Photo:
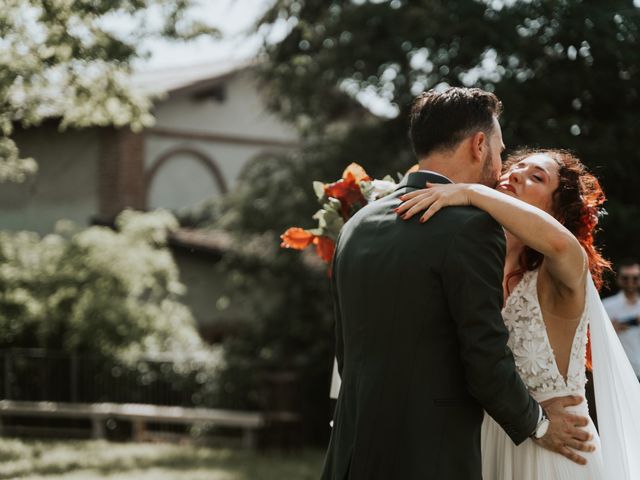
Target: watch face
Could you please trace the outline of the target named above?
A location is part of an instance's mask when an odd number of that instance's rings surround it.
[[[549,425],[549,421],[548,419],[544,419],[539,425],[536,431],[535,437],[538,439],[542,438],[547,433]]]

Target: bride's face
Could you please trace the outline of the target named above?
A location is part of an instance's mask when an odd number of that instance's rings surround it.
[[[509,170],[502,175],[497,186],[497,190],[533,205],[553,215],[553,195],[559,185],[559,166],[555,160],[544,154],[534,154],[511,166]]]

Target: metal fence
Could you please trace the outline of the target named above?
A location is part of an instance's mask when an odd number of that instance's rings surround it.
[[[0,349],[0,400],[87,403],[140,403],[156,405],[234,409],[246,409],[225,397],[224,404],[220,405],[221,398],[216,393],[215,365],[208,371],[203,359],[142,358],[133,364],[110,360],[94,355],[75,355],[64,352],[41,349]],[[262,432],[263,444],[285,446],[300,445],[302,420],[278,420],[282,415],[296,412],[297,374],[280,372],[260,375],[261,380],[259,409],[268,414],[270,419],[269,428]],[[91,426],[89,419],[75,419],[23,416],[3,417],[0,424],[4,433],[14,435],[68,437],[86,438]],[[110,419],[105,422],[107,439],[128,440],[133,432],[131,422]],[[188,426],[149,422],[149,432],[168,438],[190,431]],[[213,428],[198,426],[198,432],[213,433],[227,443],[239,438],[237,429]]]
[[[177,375],[175,362],[169,359],[162,360],[145,358],[137,365],[129,365],[90,355],[72,355],[63,352],[40,349],[10,349],[0,351],[0,399],[32,401],[49,401],[91,403],[100,402],[129,403],[146,403],[159,405],[194,406],[200,403],[198,395],[193,393],[198,389],[197,373]]]

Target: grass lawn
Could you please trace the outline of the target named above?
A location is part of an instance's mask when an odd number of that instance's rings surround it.
[[[294,480],[317,479],[320,474],[324,453],[317,450],[305,450],[289,453],[259,453],[237,450],[183,445],[140,443],[111,443],[104,441],[43,441],[0,438],[0,479],[93,480],[97,479],[128,480]]]

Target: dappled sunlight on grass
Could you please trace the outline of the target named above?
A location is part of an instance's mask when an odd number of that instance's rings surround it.
[[[279,479],[302,480],[319,478],[324,452],[305,450],[288,454],[268,452],[264,453],[183,445],[139,443],[111,443],[103,441],[26,441],[10,439],[0,439],[0,479],[72,479],[93,480],[97,479],[132,480],[255,480],[274,480]]]

